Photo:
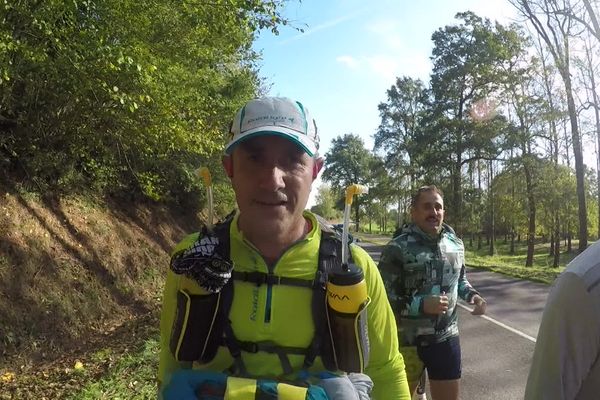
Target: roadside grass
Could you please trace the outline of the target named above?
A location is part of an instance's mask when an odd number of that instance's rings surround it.
[[[370,243],[378,245],[386,245],[390,241],[392,237],[391,233],[385,234],[371,234],[364,232],[350,232],[353,236],[361,241]]]
[[[158,367],[159,345],[158,336],[154,335],[144,342],[141,347],[119,357],[109,349],[93,354],[93,363],[108,366],[106,373],[101,377],[96,376],[92,371],[88,372],[84,369],[83,376],[82,389],[66,398],[68,400],[141,400],[155,398],[157,393],[156,374]]]
[[[501,239],[495,242],[495,250],[493,255],[489,255],[489,246],[486,242],[482,243],[481,249],[477,249],[477,245],[474,241],[472,245],[466,240],[466,255],[467,265],[472,267],[485,269],[522,279],[551,284],[570,261],[577,255],[576,251],[566,252],[562,242],[558,268],[552,267],[553,257],[549,255],[550,244],[538,242],[534,246],[533,266],[529,267],[525,267],[527,252],[527,245],[525,241],[515,242],[515,249],[514,254],[510,254],[510,242]],[[573,240],[572,248],[576,250],[578,242]]]
[[[396,228],[394,223],[389,223],[386,228],[385,233],[379,224],[373,221],[370,225],[368,222],[362,222],[360,226],[360,232],[365,234],[386,235],[390,235],[394,232]],[[355,226],[351,227],[354,231]]]

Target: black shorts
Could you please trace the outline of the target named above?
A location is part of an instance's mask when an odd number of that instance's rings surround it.
[[[460,379],[461,375],[461,353],[459,337],[455,336],[449,338],[443,342],[426,345],[417,345],[417,352],[419,357],[422,361],[427,371],[429,379],[436,380],[451,380]]]

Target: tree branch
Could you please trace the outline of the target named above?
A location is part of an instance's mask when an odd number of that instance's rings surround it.
[[[593,108],[599,110],[600,110],[600,105],[596,104],[592,102],[588,101],[589,102],[583,103],[581,105],[580,111],[587,110],[591,109],[589,108]]]
[[[493,156],[474,156],[476,157],[471,157],[467,159],[462,160],[461,165],[462,166],[470,162],[475,161],[481,160],[492,161],[506,161],[510,160],[506,158],[501,158],[497,156],[491,157]]]
[[[594,26],[594,31],[592,32],[600,41],[600,24],[589,0],[582,0],[590,18],[593,26]]]

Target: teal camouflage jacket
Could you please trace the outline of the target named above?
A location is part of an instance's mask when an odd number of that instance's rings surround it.
[[[439,236],[431,237],[415,225],[411,224],[404,228],[399,236],[395,237],[383,250],[379,266],[390,302],[400,323],[399,337],[403,346],[422,344],[438,343],[458,334],[456,302],[459,297],[469,302],[477,292],[466,279],[463,242],[456,235],[451,227],[444,224]],[[430,295],[438,295],[445,292],[449,299],[449,309],[445,314],[435,315],[427,315],[423,313],[423,297]]]

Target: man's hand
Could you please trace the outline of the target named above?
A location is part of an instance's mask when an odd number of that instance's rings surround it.
[[[473,315],[481,315],[485,314],[487,304],[485,300],[479,295],[474,295],[471,300],[470,303],[476,305],[471,313]]]
[[[435,295],[427,296],[423,298],[423,313],[431,315],[437,315],[445,313],[448,309],[448,297],[444,292],[440,295]]]

